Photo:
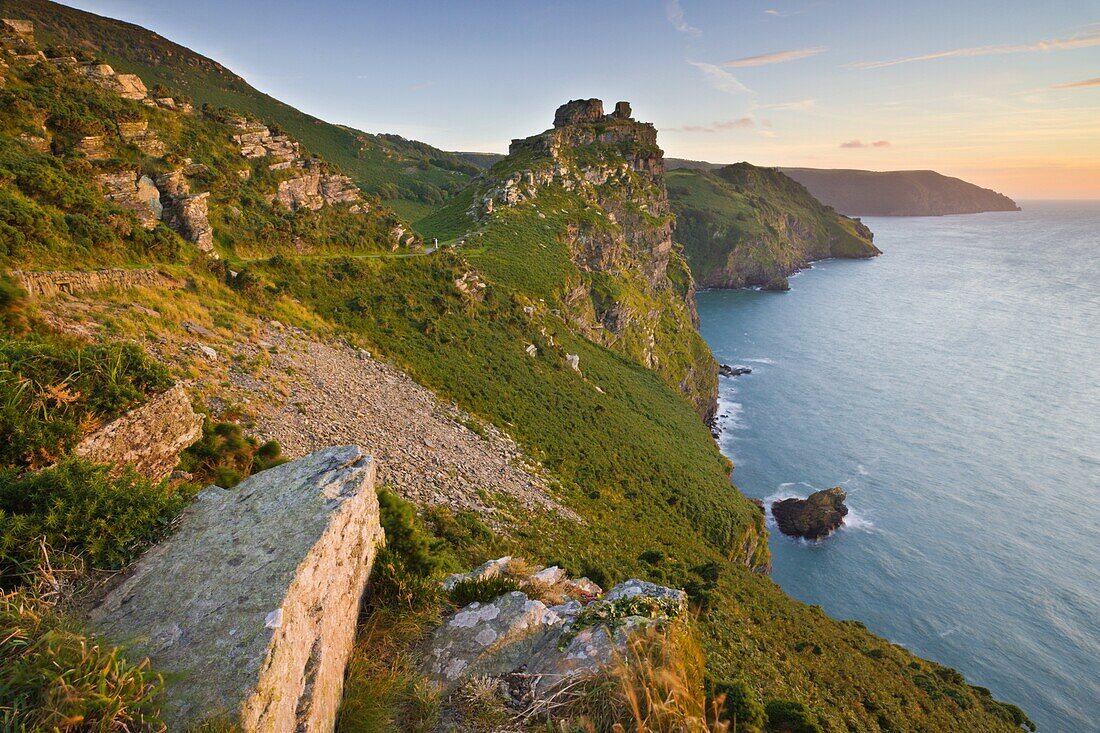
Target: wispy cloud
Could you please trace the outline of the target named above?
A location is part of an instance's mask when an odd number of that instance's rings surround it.
[[[858,139],[849,141],[843,142],[839,145],[840,148],[845,149],[868,148],[883,148],[888,147],[892,144],[886,140],[880,140],[869,143],[866,143]]]
[[[726,93],[735,94],[746,93],[751,91],[734,76],[720,67],[713,64],[688,60],[687,63],[699,69],[704,75],[707,81],[713,88]]]
[[[757,125],[754,118],[750,116],[743,116],[738,118],[724,121],[716,121],[708,125],[687,125],[677,128],[670,128],[670,131],[674,131],[696,133],[713,133],[718,131],[742,128],[753,128]]]
[[[1100,77],[1098,77],[1076,82],[1066,83],[1053,85],[1052,88],[1059,89],[1063,89],[1078,88],[1100,86]]]
[[[686,22],[683,10],[679,0],[665,0],[665,8],[666,16],[668,20],[678,32],[692,36],[697,36],[701,35],[701,30],[692,26]]]
[[[745,57],[723,63],[722,66],[734,68],[758,66],[793,61],[817,55],[826,50],[822,47],[813,47]]]
[[[769,104],[758,104],[754,107],[761,109],[784,110],[802,110],[811,109],[816,106],[816,100],[812,99],[804,99],[785,102]]]
[[[849,65],[849,68],[870,69],[880,68],[915,62],[926,61],[955,57],[972,57],[1037,52],[1045,52],[1076,49],[1100,45],[1100,30],[1091,30],[1067,38],[1047,39],[1025,44],[990,45],[955,49],[933,53],[890,60],[861,62]]]

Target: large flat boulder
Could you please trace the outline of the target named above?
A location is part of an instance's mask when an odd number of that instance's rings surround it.
[[[154,669],[166,676],[167,693],[163,715],[169,730],[186,730],[211,717],[228,717],[244,731],[331,731],[342,692],[344,671],[353,641],[358,610],[376,552],[383,540],[375,491],[375,462],[354,445],[328,448],[252,476],[231,490],[212,487],[202,492],[183,517],[175,534],[142,557],[131,576],[108,596],[92,614],[92,627],[111,641],[127,646],[130,657],[149,656]]]

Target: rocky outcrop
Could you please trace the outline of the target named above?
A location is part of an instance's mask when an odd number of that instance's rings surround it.
[[[570,679],[599,671],[625,652],[630,638],[640,630],[678,618],[688,609],[685,592],[634,579],[619,584],[603,595],[600,588],[587,579],[570,580],[560,568],[554,567],[517,575],[513,559],[505,557],[488,563],[467,575],[449,577],[446,586],[453,589],[458,583],[508,574],[521,588],[488,601],[470,603],[449,617],[435,630],[425,645],[424,668],[431,681],[446,691],[475,676],[506,678],[515,694],[514,703],[527,707],[545,699]]]
[[[213,253],[213,230],[208,217],[208,206],[209,192],[192,195],[167,196],[167,205],[164,210],[165,222],[187,240],[196,244],[201,252],[208,254]]]
[[[74,454],[97,463],[113,465],[117,472],[129,465],[140,474],[154,480],[166,478],[178,462],[180,453],[199,439],[202,435],[203,417],[193,411],[189,395],[182,385],[177,385],[164,393],[151,397],[145,404],[102,426],[83,438],[74,450]]]
[[[120,137],[126,142],[132,144],[145,154],[154,157],[163,157],[168,147],[157,135],[155,131],[148,128],[148,122],[144,119],[133,121],[119,121],[117,126]]]
[[[104,191],[105,197],[114,204],[135,214],[144,228],[152,230],[160,219],[163,209],[160,199],[161,195],[153,180],[147,176],[131,171],[100,174],[95,178]]]
[[[137,287],[147,287],[163,289],[173,289],[182,287],[183,283],[152,268],[130,269],[106,269],[86,271],[40,271],[36,272],[15,270],[9,274],[21,284],[31,298],[99,291],[110,289],[125,289]]]
[[[826,537],[842,525],[849,508],[843,503],[847,495],[840,487],[814,492],[806,499],[790,498],[772,503],[772,513],[780,530],[787,535],[814,540]]]
[[[259,123],[255,123],[240,117],[230,119],[229,124],[239,130],[233,137],[244,157],[251,159],[270,157],[277,161],[293,161],[300,157],[300,145],[287,135],[275,134],[266,126]]]
[[[619,102],[613,113],[605,116],[601,100],[574,100],[557,109],[552,130],[510,143],[509,157],[493,170],[508,170],[507,161],[516,160],[516,168],[488,182],[467,213],[482,221],[504,207],[531,207],[534,216],[545,218],[547,213],[538,210],[540,192],[549,187],[558,187],[571,195],[588,215],[571,218],[561,235],[580,274],[562,295],[561,311],[587,338],[619,351],[661,375],[666,382],[686,395],[704,420],[714,413],[717,391],[716,367],[704,344],[691,335],[698,323],[690,272],[673,245],[673,220],[665,187],[663,155],[653,125],[632,120],[629,103]]]
[[[84,76],[94,83],[105,89],[114,92],[127,99],[136,100],[144,100],[147,96],[147,89],[140,77],[133,74],[119,74],[110,65],[102,63],[83,66]]]
[[[294,211],[305,208],[314,211],[321,209],[324,205],[351,204],[360,212],[361,193],[349,177],[341,175],[321,172],[315,165],[307,164],[307,174],[280,182],[274,200],[279,204]]]
[[[379,524],[373,460],[354,445],[326,449],[248,478],[231,491],[212,486],[200,494],[184,514],[173,537],[149,551],[131,573],[91,614],[92,628],[113,642],[125,644],[133,656],[148,656],[154,668],[165,675],[167,692],[162,713],[169,730],[187,730],[207,719],[224,716],[244,731],[331,732],[342,692],[344,671],[352,645],[361,597],[383,534]]]

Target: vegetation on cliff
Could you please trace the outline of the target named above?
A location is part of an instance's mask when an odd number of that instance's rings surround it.
[[[688,169],[673,170],[668,175],[669,196],[677,219],[676,238],[682,244],[696,282],[701,287],[740,287],[765,284],[771,289],[783,289],[784,278],[815,260],[834,257],[859,258],[876,256],[880,252],[872,243],[872,233],[858,221],[840,215],[820,203],[799,184],[775,170],[740,163],[711,171]]]

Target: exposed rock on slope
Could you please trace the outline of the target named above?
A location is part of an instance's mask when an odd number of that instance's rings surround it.
[[[323,733],[331,732],[342,692],[344,669],[351,650],[359,606],[377,548],[383,541],[375,492],[374,461],[355,446],[333,447],[249,477],[231,491],[212,486],[201,494],[185,513],[174,536],[145,554],[130,577],[92,613],[92,625],[114,642],[126,642],[133,654],[150,656],[155,669],[165,674],[168,688],[163,714],[170,730],[185,730],[223,714],[238,722],[243,731],[295,731]]]
[[[99,291],[113,288],[124,289],[136,287],[148,287],[162,289],[175,289],[183,286],[182,282],[166,276],[152,268],[130,269],[106,269],[87,271],[72,270],[68,271],[41,271],[33,272],[14,270],[10,274],[27,292],[31,298]]]
[[[233,386],[223,399],[247,406],[255,419],[257,435],[278,441],[287,456],[297,457],[339,441],[373,446],[381,481],[408,499],[423,505],[441,505],[480,512],[495,522],[494,494],[507,497],[530,511],[550,511],[570,520],[577,516],[557,503],[537,471],[524,463],[521,451],[513,441],[490,425],[478,423],[454,407],[441,403],[433,394],[401,372],[345,345],[322,343],[297,330],[271,323],[257,344],[225,344],[236,351],[229,377]],[[260,362],[265,365],[255,373],[243,365]]]
[[[933,171],[878,171],[783,168],[783,172],[806,187],[819,200],[845,214],[867,216],[919,216],[975,213],[990,211],[1016,211],[1020,209],[1013,200],[997,192]]]
[[[779,528],[784,534],[814,540],[826,537],[842,525],[849,508],[843,503],[847,495],[839,486],[813,493],[806,499],[790,498],[772,503],[772,512]]]
[[[477,675],[508,679],[513,690],[513,704],[521,708],[539,704],[570,679],[593,674],[625,654],[630,638],[646,628],[665,623],[682,615],[688,606],[685,592],[634,579],[619,584],[606,593],[585,578],[571,580],[556,566],[524,575],[515,574],[511,557],[486,563],[500,574],[506,573],[525,590],[509,592],[489,601],[470,603],[445,619],[425,643],[425,669],[433,682],[447,690]],[[480,569],[460,578],[458,582],[486,577]]]
[[[128,465],[144,476],[157,480],[167,477],[178,462],[180,453],[200,438],[202,434],[203,417],[193,411],[188,393],[182,385],[178,385],[163,394],[154,396],[141,406],[102,426],[83,438],[73,451],[75,455],[100,463],[114,465],[118,469]]]
[[[800,185],[777,171],[742,163],[711,171],[681,169],[668,175],[670,196],[677,219],[677,238],[682,244],[697,285],[701,287],[742,287],[752,285],[768,285],[770,289],[786,289],[785,276],[807,266],[811,261],[828,258],[868,258],[881,253],[872,243],[873,233],[858,220],[840,216],[816,200]]]

